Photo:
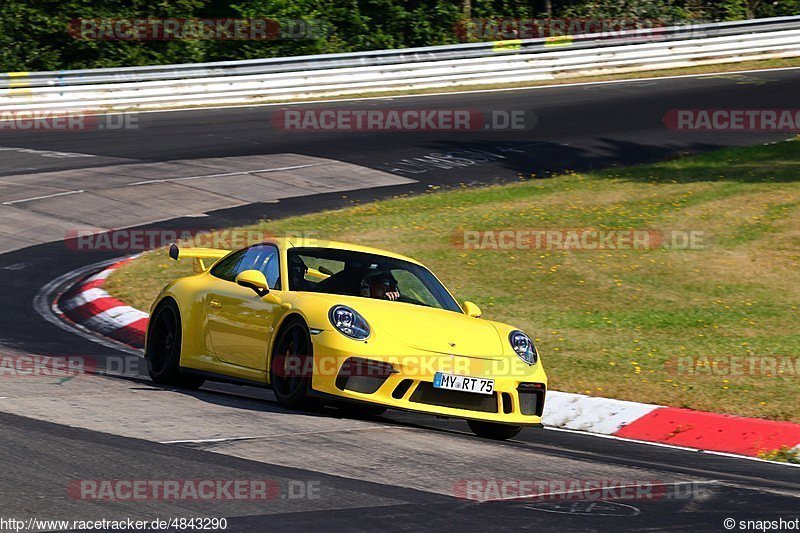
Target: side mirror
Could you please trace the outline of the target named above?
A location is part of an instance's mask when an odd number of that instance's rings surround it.
[[[250,270],[246,270],[238,274],[235,280],[238,285],[254,290],[261,298],[270,292],[265,275],[261,271],[252,269]]]
[[[469,316],[475,318],[480,318],[482,313],[479,307],[474,303],[470,301],[464,301],[462,307],[463,311]]]

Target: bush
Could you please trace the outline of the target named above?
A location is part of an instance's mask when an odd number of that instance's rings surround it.
[[[733,19],[751,16],[771,16],[796,13],[800,10],[800,0],[763,4],[755,0],[590,0],[531,0],[525,3],[506,0],[241,0],[231,3],[221,0],[162,0],[156,3],[141,0],[5,0],[0,11],[0,70],[10,72],[128,66],[242,59],[436,45],[460,42],[455,27],[466,18],[543,18],[548,5],[554,17],[609,17],[674,19],[678,18]],[[226,41],[212,40],[132,41],[76,39],[69,34],[70,21],[78,19],[149,18],[251,18],[300,19],[309,22],[323,22],[326,32],[314,38],[253,41]]]

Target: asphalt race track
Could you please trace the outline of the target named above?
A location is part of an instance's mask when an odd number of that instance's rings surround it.
[[[722,531],[724,520],[795,518],[800,507],[800,468],[554,430],[525,429],[514,441],[499,443],[473,438],[463,422],[402,413],[366,420],[344,419],[333,409],[309,413],[288,412],[276,404],[270,391],[214,384],[197,391],[162,389],[145,379],[137,359],[54,326],[34,310],[33,301],[44,286],[65,273],[121,254],[73,251],[58,237],[70,229],[93,226],[124,216],[129,225],[170,228],[216,228],[313,211],[440,186],[512,180],[524,175],[651,161],[682,153],[781,140],[787,134],[674,132],[661,119],[669,109],[726,108],[794,108],[800,88],[800,69],[536,89],[300,105],[304,108],[524,110],[529,121],[525,130],[384,132],[276,131],[269,115],[287,105],[140,114],[138,130],[28,131],[0,129],[0,306],[2,351],[9,354],[80,355],[103,361],[129,361],[120,377],[82,376],[61,384],[46,378],[0,378],[0,497],[5,517],[59,519],[227,517],[229,531],[261,531],[275,528],[346,530],[427,528],[473,530],[512,528],[591,531],[608,529]],[[272,479],[281,486],[280,496],[265,502],[90,501],[73,497],[66,487],[75,479]],[[466,480],[648,480],[675,497],[637,498],[599,502],[578,498],[526,499],[480,502],[460,497]],[[192,203],[161,188],[149,192],[158,209],[115,211],[120,202],[148,206],[149,196],[125,197],[139,181],[162,180],[157,187],[183,187],[191,178],[199,205],[213,201],[227,208],[191,210]],[[270,180],[272,196],[250,198],[237,186],[253,177]],[[444,164],[441,154],[468,154],[471,163]],[[290,486],[315,487],[314,497],[291,497]]]

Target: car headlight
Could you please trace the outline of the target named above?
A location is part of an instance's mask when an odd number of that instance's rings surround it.
[[[370,333],[369,327],[365,319],[356,311],[344,305],[339,305],[332,307],[329,313],[329,319],[332,325],[340,332],[347,337],[358,340],[363,340],[369,337]]]
[[[528,335],[518,330],[514,330],[509,335],[509,341],[513,349],[522,360],[529,364],[533,364],[537,362],[538,358],[538,352],[534,344]]]

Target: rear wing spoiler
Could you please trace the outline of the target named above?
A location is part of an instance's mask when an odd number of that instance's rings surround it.
[[[169,249],[169,257],[176,261],[186,258],[193,258],[193,268],[196,273],[203,272],[207,270],[219,259],[229,254],[231,250],[216,249],[208,248],[186,248],[180,249],[176,244],[172,244]]]

